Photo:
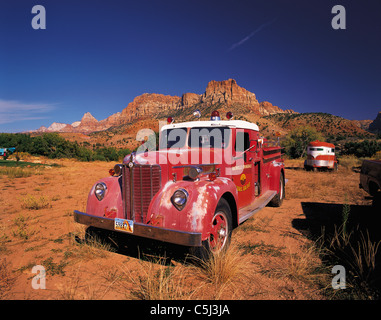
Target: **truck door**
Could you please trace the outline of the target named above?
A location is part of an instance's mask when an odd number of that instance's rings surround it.
[[[254,174],[253,157],[251,153],[247,151],[250,147],[250,130],[237,129],[236,132],[235,149],[235,153],[236,165],[232,169],[232,174],[233,180],[236,186],[238,194],[238,207],[241,208],[246,206],[252,203],[254,199],[255,193]]]

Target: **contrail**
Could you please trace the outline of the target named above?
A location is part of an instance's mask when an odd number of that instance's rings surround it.
[[[231,48],[227,51],[231,51],[244,43],[254,36],[254,35],[260,31],[264,28],[274,23],[277,19],[278,18],[276,18],[272,20],[259,26],[257,29],[247,36],[238,42],[232,45]]]

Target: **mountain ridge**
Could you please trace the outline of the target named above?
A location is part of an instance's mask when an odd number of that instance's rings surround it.
[[[167,114],[172,112],[177,113],[184,111],[193,113],[193,107],[208,107],[218,104],[222,104],[227,107],[237,106],[244,107],[249,111],[261,116],[277,113],[297,113],[291,109],[284,110],[279,107],[273,105],[267,101],[258,102],[255,94],[238,85],[235,79],[227,79],[229,80],[217,81],[213,80],[208,83],[204,93],[200,94],[187,92],[179,96],[174,96],[155,93],[144,93],[134,98],[122,111],[111,115],[105,119],[98,121],[90,112],[86,112],[80,121],[77,121],[71,124],[64,124],[55,122],[47,128],[43,126],[36,130],[36,132],[66,132],[89,133],[97,131],[103,131],[118,126],[140,120],[151,118],[160,118],[160,115]]]

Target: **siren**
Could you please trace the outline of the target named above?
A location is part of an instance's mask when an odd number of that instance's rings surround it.
[[[214,110],[211,115],[211,119],[212,121],[216,121],[221,120],[219,112],[216,110]]]
[[[201,113],[199,109],[198,109],[194,111],[193,114],[194,117],[199,118],[201,117]]]
[[[233,118],[233,113],[229,111],[228,113],[227,111],[226,117],[229,121],[230,120]]]
[[[168,117],[167,120],[167,124],[172,124],[174,122],[174,118],[172,117]]]

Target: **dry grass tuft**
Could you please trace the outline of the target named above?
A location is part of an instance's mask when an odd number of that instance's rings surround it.
[[[224,250],[216,254],[211,254],[209,258],[205,261],[199,261],[199,267],[195,269],[198,276],[206,282],[219,286],[243,279],[248,275],[249,271],[250,262],[240,249],[236,245],[232,245],[226,250]]]
[[[26,197],[22,198],[22,205],[21,205],[23,209],[36,210],[44,209],[47,208],[51,208],[51,204],[50,203],[44,196],[39,196],[41,197],[37,198],[31,195],[27,195]]]
[[[140,274],[133,277],[131,270],[124,270],[125,274],[130,283],[132,283],[133,288],[127,296],[127,298],[142,300],[184,300],[191,299],[196,290],[189,285],[187,277],[187,269],[183,266],[179,265],[174,267],[165,265],[166,258],[161,258],[157,263],[149,262],[139,261],[143,275]]]
[[[322,269],[321,262],[322,261],[318,258],[320,249],[314,245],[310,245],[304,250],[297,253],[292,252],[289,247],[287,258],[286,257],[287,262],[283,261],[282,265],[277,269],[276,273],[281,276],[287,277],[291,279],[295,279],[307,283],[315,283],[319,281],[322,277],[325,277],[325,273]]]
[[[71,245],[69,254],[71,258],[77,259],[81,261],[86,261],[98,258],[108,258],[110,253],[115,251],[111,243],[104,239],[95,235],[91,235],[87,234],[86,236],[80,237],[79,234],[85,234],[85,226],[78,226],[78,231],[70,233],[70,243]]]

